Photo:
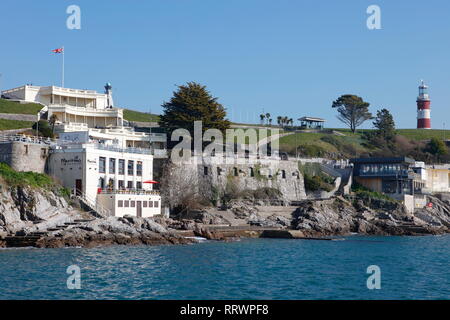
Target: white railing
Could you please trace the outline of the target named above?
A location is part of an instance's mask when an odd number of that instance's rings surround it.
[[[78,190],[75,195],[88,206],[99,214],[105,217],[111,215],[111,211],[96,201],[96,199],[93,199],[85,193],[80,193]]]
[[[140,195],[154,195],[159,196],[160,194],[161,193],[157,190],[152,190],[132,189],[122,189],[124,190],[118,189],[103,189],[100,191],[99,189],[99,194],[121,194]]]
[[[14,135],[0,135],[0,142],[20,142],[36,144],[52,146],[57,144],[57,140],[42,137],[32,136],[20,135],[16,134]]]

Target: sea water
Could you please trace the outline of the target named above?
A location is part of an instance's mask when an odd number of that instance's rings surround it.
[[[215,242],[209,241],[191,245],[161,246],[115,246],[94,248],[34,249],[0,249],[0,299],[450,299],[450,235],[440,236],[408,237],[366,237],[358,236],[344,237],[342,241],[270,239],[247,239],[235,242]],[[369,289],[368,278],[378,276],[380,289]],[[371,271],[370,266],[378,266],[379,274],[374,275]],[[79,289],[74,288],[73,276],[78,276]],[[74,275],[72,270],[79,270],[79,274]]]

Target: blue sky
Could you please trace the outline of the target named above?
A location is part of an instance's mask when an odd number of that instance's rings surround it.
[[[105,82],[112,82],[116,105],[160,114],[162,102],[169,100],[177,84],[194,81],[204,84],[228,110],[230,119],[237,122],[257,122],[263,109],[275,119],[278,115],[296,118],[306,115],[327,118],[327,127],[343,127],[331,106],[332,101],[342,94],[350,93],[359,95],[372,104],[370,108],[373,113],[382,107],[391,110],[399,128],[414,128],[416,124],[416,99],[419,80],[424,79],[430,85],[433,129],[450,128],[449,108],[450,100],[450,2],[445,0],[413,1],[347,0],[343,1],[319,0],[221,0],[77,1],[49,1],[2,0],[0,7],[0,68],[2,89],[15,87],[28,83],[39,85],[60,85],[61,58],[51,54],[50,50],[64,45],[66,49],[66,87],[102,90]],[[366,26],[366,8],[372,4],[380,5],[382,30],[369,30]],[[81,7],[81,30],[66,29],[66,9],[71,3]]]

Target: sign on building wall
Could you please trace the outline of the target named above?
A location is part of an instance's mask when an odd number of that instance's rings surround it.
[[[87,131],[83,131],[81,132],[70,132],[60,133],[59,136],[60,141],[64,142],[79,143],[85,143],[89,141],[89,136]]]

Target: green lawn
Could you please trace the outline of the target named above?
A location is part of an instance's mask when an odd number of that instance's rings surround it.
[[[437,138],[442,140],[446,139],[450,139],[450,130],[437,130],[433,129],[429,130],[417,129],[399,129],[398,131],[397,129],[397,134],[401,135],[413,140],[429,140],[432,138]]]
[[[124,109],[123,113],[124,115],[124,119],[128,121],[150,122],[155,122],[159,121],[159,115],[151,114],[132,110],[128,109]]]
[[[9,120],[4,119],[0,119],[0,131],[5,130],[19,129],[26,128],[31,128],[34,123],[34,122],[29,121]]]
[[[5,99],[0,99],[0,113],[17,114],[29,114],[36,115],[43,107],[42,105],[33,103],[23,104],[22,104]]]

